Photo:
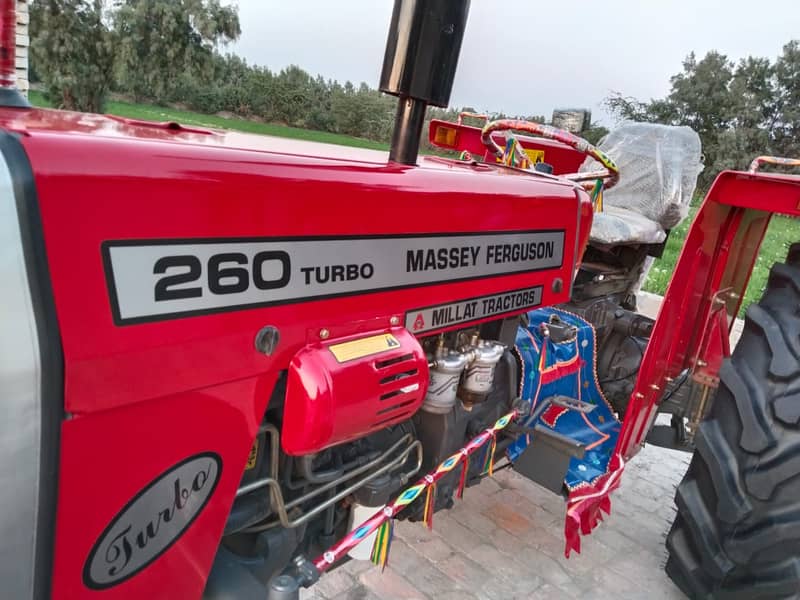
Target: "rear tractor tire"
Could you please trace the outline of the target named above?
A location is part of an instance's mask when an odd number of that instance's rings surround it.
[[[774,264],[762,301],[748,308],[744,332],[732,356],[720,369],[720,384],[708,417],[701,423],[695,438],[696,449],[687,472],[676,493],[677,515],[667,538],[668,560],[665,570],[678,587],[692,599],[764,599],[800,597],[800,244],[793,244],[786,264]]]

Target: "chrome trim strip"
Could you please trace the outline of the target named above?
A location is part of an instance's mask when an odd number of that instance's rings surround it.
[[[34,597],[34,575],[36,563],[35,542],[37,535],[41,457],[42,397],[41,357],[36,319],[26,265],[14,187],[9,168],[4,156],[0,155],[0,488],[0,579],[3,597],[25,599]]]

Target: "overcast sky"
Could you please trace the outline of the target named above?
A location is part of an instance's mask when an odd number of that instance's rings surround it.
[[[668,91],[669,77],[680,70],[683,58],[693,49],[699,56],[714,48],[736,60],[748,54],[775,58],[788,40],[800,38],[800,0],[745,1],[741,0],[628,0],[539,2],[534,0],[473,0],[451,99],[451,106],[471,105],[480,110],[502,111],[511,114],[551,114],[554,107],[589,107],[596,118],[606,121],[600,102],[613,91],[643,99],[662,96]],[[293,63],[316,75],[377,87],[393,0],[238,0],[242,32],[241,39],[229,48],[250,61],[277,70]]]

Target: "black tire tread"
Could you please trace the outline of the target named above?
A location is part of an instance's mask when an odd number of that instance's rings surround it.
[[[792,264],[778,264],[772,267],[766,291],[760,302],[747,308],[745,328],[736,350],[720,369],[720,385],[708,416],[700,426],[695,437],[696,451],[688,470],[676,493],[677,517],[666,539],[669,556],[666,566],[667,574],[687,596],[698,599],[800,598],[800,422],[800,244],[794,244],[788,253]]]

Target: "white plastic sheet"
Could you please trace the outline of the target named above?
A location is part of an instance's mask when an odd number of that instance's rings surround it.
[[[620,181],[604,195],[604,204],[609,216],[596,215],[592,231],[592,238],[603,243],[660,243],[664,238],[664,230],[673,228],[685,218],[696,186],[697,178],[703,168],[700,138],[690,127],[628,122],[623,124],[609,133],[599,144],[599,148],[613,158],[620,170]],[[582,172],[597,170],[603,167],[592,159],[587,159],[580,168]],[[627,228],[619,220],[629,220]],[[644,218],[638,220],[630,212]],[[614,207],[626,212],[613,211]]]

